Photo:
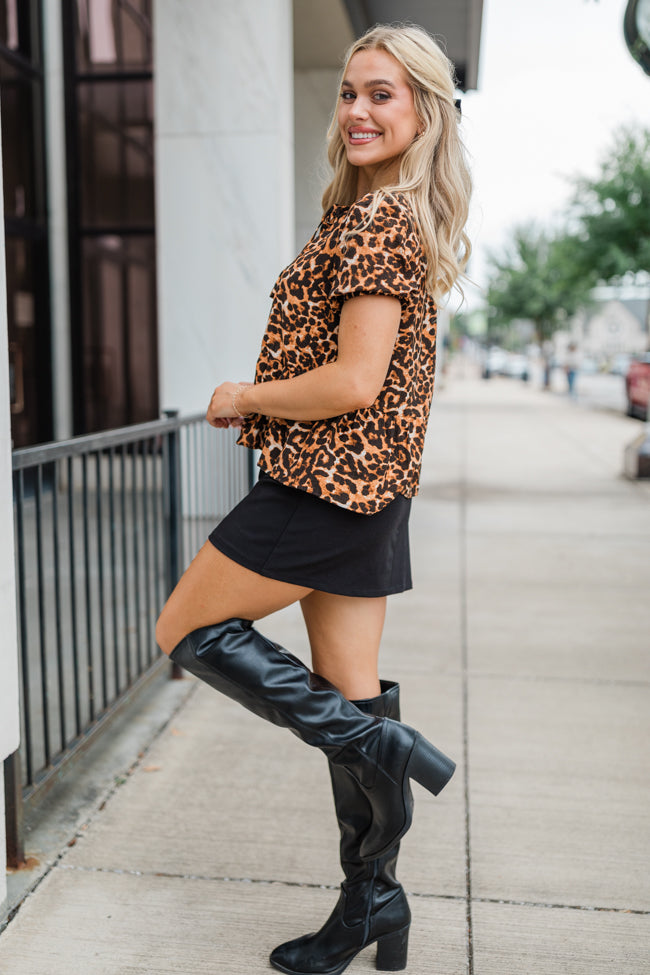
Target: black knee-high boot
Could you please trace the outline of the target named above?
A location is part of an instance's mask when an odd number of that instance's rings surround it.
[[[329,763],[334,800],[341,835],[340,848],[341,865],[345,875],[338,901],[331,915],[319,931],[282,944],[271,953],[270,960],[274,967],[291,975],[337,975],[344,970],[354,957],[368,945],[377,942],[377,969],[396,971],[406,967],[409,928],[411,916],[406,896],[395,875],[399,844],[380,857],[371,861],[362,861],[359,855],[360,842],[372,820],[372,810],[364,794],[353,777],[343,767]],[[399,684],[381,681],[382,694],[375,698],[353,702],[356,707],[368,714],[400,720]]]
[[[345,767],[357,780],[372,808],[372,821],[361,842],[359,854],[362,860],[371,860],[383,855],[402,837],[412,823],[413,800],[409,781],[412,777],[436,796],[446,784],[454,772],[455,764],[413,729],[390,719],[366,715],[347,700],[328,682],[310,672],[302,662],[283,651],[256,631],[248,620],[231,619],[221,623],[195,630],[183,639],[171,654],[172,660],[256,714],[277,725],[288,728],[308,744],[319,747],[333,763]]]

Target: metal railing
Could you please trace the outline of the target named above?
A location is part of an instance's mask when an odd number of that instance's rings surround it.
[[[170,416],[166,419],[13,452],[17,607],[20,662],[21,746],[4,764],[9,864],[22,862],[22,803],[35,798],[60,768],[134,690],[161,663],[154,636],[155,620],[169,592],[216,522],[248,491],[252,477],[252,453],[236,447],[234,430],[212,430],[200,415],[184,418]]]

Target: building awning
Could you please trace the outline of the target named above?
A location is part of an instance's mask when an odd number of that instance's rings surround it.
[[[482,19],[483,0],[344,0],[324,3],[320,0],[294,0],[294,59],[296,68],[341,68],[341,55],[352,40],[377,23],[409,22],[422,26],[439,41],[455,66],[460,89],[477,89]]]

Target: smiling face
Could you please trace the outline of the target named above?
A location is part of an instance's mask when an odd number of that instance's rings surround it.
[[[400,158],[418,133],[419,123],[415,110],[412,90],[408,83],[406,73],[398,61],[383,49],[359,50],[350,60],[341,87],[338,115],[339,130],[346,149],[348,161],[358,169],[358,196],[376,189],[383,184],[395,182],[398,178]]]

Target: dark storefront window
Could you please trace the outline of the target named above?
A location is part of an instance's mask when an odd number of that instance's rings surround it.
[[[76,87],[79,113],[80,194],[81,223],[88,229],[119,226],[127,228],[148,226],[154,228],[152,117],[152,82],[122,81],[123,82],[81,83]]]
[[[0,0],[0,111],[2,118],[3,188],[5,231],[12,435],[14,447],[19,447],[49,440],[52,435],[50,328],[48,270],[47,212],[43,123],[43,85],[40,4],[35,0]]]
[[[74,364],[75,431],[81,433],[149,420],[158,416],[155,244],[151,0],[66,0],[64,22],[68,132],[69,214],[72,328]]]
[[[131,422],[143,422],[156,416],[158,395],[153,312],[155,305],[155,283],[152,271],[155,258],[153,236],[134,236],[105,235],[84,238],[81,264],[83,269],[83,386],[93,394],[86,397],[86,424],[88,432],[111,428]],[[149,322],[150,328],[142,327]]]

